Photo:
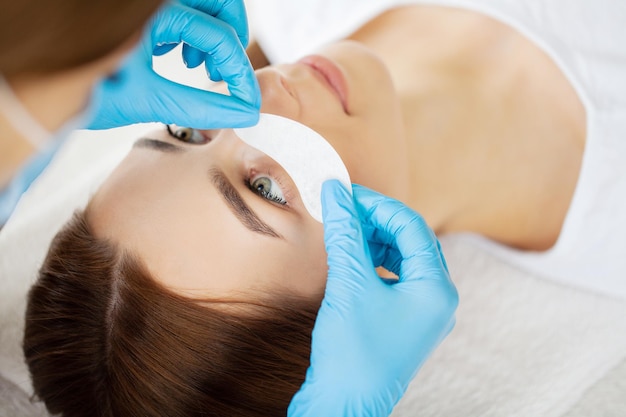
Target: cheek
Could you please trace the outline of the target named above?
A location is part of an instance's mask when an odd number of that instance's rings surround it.
[[[323,234],[323,226],[316,222],[315,227],[306,232],[302,233],[300,242],[297,242],[297,254],[291,256],[289,263],[291,264],[290,270],[294,272],[290,274],[289,280],[294,280],[290,287],[297,290],[302,296],[323,295],[326,283],[328,269],[327,264],[327,257],[324,245]]]

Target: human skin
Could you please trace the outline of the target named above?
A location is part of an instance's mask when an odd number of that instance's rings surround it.
[[[332,144],[344,160],[352,180],[398,199],[420,212],[437,233],[471,231],[515,247],[543,250],[555,244],[575,186],[584,149],[584,110],[571,87],[550,58],[511,28],[474,13],[445,8],[417,6],[393,10],[372,20],[349,38],[359,42],[339,42],[318,52],[333,61],[342,72],[347,85],[347,105],[315,70],[301,62],[268,67],[256,71],[263,97],[262,111],[292,118],[316,130]],[[170,287],[189,293],[197,291],[202,295],[239,295],[244,287],[271,290],[278,285],[308,294],[324,290],[325,262],[321,225],[310,220],[289,180],[283,193],[292,197],[286,206],[278,206],[253,193],[245,184],[250,164],[241,156],[255,153],[228,130],[204,132],[212,138],[206,145],[178,144],[188,151],[164,153],[140,147],[134,149],[97,194],[90,205],[90,219],[99,234],[134,252],[145,262],[155,277]],[[271,240],[240,225],[211,185],[206,173],[219,164],[255,211],[287,239]],[[179,142],[162,130],[150,136],[173,144]],[[284,176],[279,165],[256,174]],[[410,35],[423,49],[402,41]],[[439,48],[426,48],[435,37]]]

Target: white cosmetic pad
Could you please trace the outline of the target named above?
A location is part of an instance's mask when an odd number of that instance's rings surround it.
[[[303,124],[280,116],[262,113],[258,124],[250,128],[234,129],[235,134],[249,145],[261,151],[281,165],[294,182],[299,192],[305,207],[315,220],[322,222],[321,190],[323,182],[330,179],[336,179],[340,181],[351,191],[351,181],[347,170],[339,155],[331,145],[318,133]]]

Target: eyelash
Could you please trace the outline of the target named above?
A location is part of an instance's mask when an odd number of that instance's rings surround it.
[[[288,188],[285,187],[280,176],[273,174],[272,170],[269,168],[264,171],[267,173],[261,174],[257,172],[253,172],[245,178],[244,183],[248,189],[250,189],[253,193],[270,202],[282,206],[287,206],[291,198]],[[283,197],[278,196],[266,191],[260,191],[252,186],[253,179],[263,178],[264,176],[277,184]],[[195,144],[192,142],[188,142],[183,140],[177,136],[173,129],[173,126],[167,125],[165,126],[170,136],[175,139],[186,143]]]
[[[283,185],[283,181],[280,175],[275,175],[269,167],[264,173],[253,172],[245,178],[244,183],[253,193],[270,202],[282,206],[288,206],[288,203],[291,199],[289,189]],[[252,182],[257,179],[265,177],[275,182],[281,191],[282,197],[276,196],[268,192],[261,192],[254,188]]]
[[[211,140],[207,136],[198,130],[194,129],[171,125],[166,125],[167,133],[173,138],[181,142],[192,145],[196,145],[205,144]],[[188,129],[192,131],[191,135],[188,140],[185,140],[176,134],[181,130],[185,130],[183,129]],[[200,140],[198,142],[196,134],[200,136]],[[173,130],[176,129],[176,131]]]

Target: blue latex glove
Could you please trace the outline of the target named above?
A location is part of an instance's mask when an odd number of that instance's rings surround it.
[[[138,47],[126,58],[118,72],[114,76],[104,80],[95,87],[92,96],[90,129],[102,129],[143,122],[163,122],[204,129],[230,127],[243,127],[255,124],[259,118],[260,100],[260,89],[244,48],[248,41],[248,34],[245,8],[242,0],[182,0],[165,4],[151,20]],[[192,67],[205,62],[208,73],[215,79],[222,79],[227,83],[231,96],[201,90],[174,83],[163,78],[152,70],[152,54],[161,55],[183,41],[183,56],[187,66]]]
[[[422,217],[399,202],[357,185],[353,186],[354,200],[338,181],[329,181],[324,184],[322,196],[326,249],[328,253],[329,274],[325,294],[312,335],[311,365],[308,369],[305,382],[290,404],[288,415],[292,417],[315,416],[388,416],[425,360],[451,330],[455,322],[454,314],[458,303],[458,295],[450,279],[447,267],[437,239]],[[399,281],[393,284],[387,283],[376,274],[375,266],[382,266],[399,276]]]

